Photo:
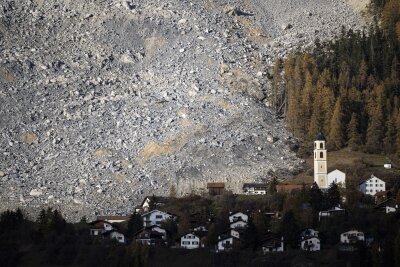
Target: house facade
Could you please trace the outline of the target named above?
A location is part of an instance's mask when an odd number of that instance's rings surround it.
[[[386,183],[382,180],[372,174],[370,178],[364,181],[359,184],[359,192],[360,190],[363,194],[368,195],[374,196],[376,193],[386,191]]]
[[[89,223],[90,227],[90,235],[93,236],[99,236],[106,232],[114,230],[114,227],[112,223],[105,221],[101,221],[97,220]]]
[[[181,237],[180,242],[180,244],[181,248],[190,249],[196,249],[202,246],[201,245],[200,237],[199,237],[194,234],[190,233]]]
[[[246,221],[240,220],[239,220],[232,222],[230,225],[230,229],[242,229],[247,227],[248,223]]]
[[[217,251],[228,251],[239,247],[241,242],[240,239],[237,238],[232,236],[228,236],[226,237],[222,237],[222,238],[218,240],[217,247]]]
[[[168,219],[174,219],[177,217],[176,216],[162,211],[156,210],[152,210],[152,211],[145,213],[142,215],[141,216],[143,220],[143,226],[145,227],[149,227],[155,225],[160,226],[162,221],[164,221]]]
[[[383,201],[376,205],[375,209],[380,211],[386,213],[386,214],[396,212],[398,209],[398,205],[396,199],[392,198],[390,198]]]
[[[267,184],[255,183],[244,183],[243,187],[242,189],[244,194],[249,195],[264,195],[266,194],[268,189],[268,185]]]
[[[320,249],[320,240],[318,237],[312,236],[314,237],[308,237],[302,240],[301,241],[300,246],[302,250],[309,251],[319,251]]]
[[[328,181],[328,187],[333,183],[334,183],[343,188],[347,187],[346,186],[346,174],[343,172],[337,169],[336,170],[329,172],[327,177]]]
[[[262,243],[262,250],[263,254],[266,254],[272,252],[283,252],[284,250],[284,238],[276,235],[270,234]]]
[[[113,230],[111,231],[105,232],[104,235],[110,239],[115,240],[120,243],[125,243],[125,238],[124,234],[121,233],[115,230]]]
[[[365,238],[364,233],[357,230],[350,230],[352,231],[345,232],[340,235],[340,242],[344,244],[353,244],[359,242],[359,241],[364,242],[365,240]]]
[[[241,220],[241,221],[248,222],[248,215],[242,212],[236,212],[229,215],[229,221],[230,223]]]
[[[150,228],[145,228],[135,234],[135,241],[138,243],[145,244],[151,246],[162,246],[166,244],[165,238],[165,234],[157,231],[154,229]]]
[[[323,219],[324,218],[328,218],[332,216],[343,215],[347,214],[346,213],[346,210],[339,207],[335,207],[333,208],[328,210],[322,211],[319,212],[319,220]]]

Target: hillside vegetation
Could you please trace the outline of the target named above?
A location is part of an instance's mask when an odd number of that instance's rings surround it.
[[[304,148],[311,147],[310,143],[317,134],[322,131],[327,135],[329,149],[339,149],[347,146],[354,150],[361,150],[372,153],[400,154],[400,69],[399,65],[400,53],[400,2],[396,0],[385,1],[376,0],[371,3],[371,10],[382,23],[375,22],[370,28],[359,31],[348,30],[344,28],[336,40],[322,43],[317,41],[312,52],[293,53],[284,61],[278,59],[274,67],[275,71],[273,86],[274,92],[272,99],[277,112],[286,115],[288,127],[295,136],[304,140]]]

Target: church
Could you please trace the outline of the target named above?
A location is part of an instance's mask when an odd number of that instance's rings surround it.
[[[320,189],[328,189],[333,182],[344,188],[346,183],[346,174],[339,170],[335,170],[328,173],[327,160],[326,140],[324,135],[321,133],[315,138],[314,145],[314,182],[318,185]]]

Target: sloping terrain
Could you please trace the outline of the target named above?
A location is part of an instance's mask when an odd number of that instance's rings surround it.
[[[100,213],[131,212],[140,199],[149,194],[167,194],[173,185],[179,194],[204,191],[207,181],[226,181],[228,189],[239,192],[243,182],[261,181],[269,178],[270,171],[287,175],[299,169],[302,163],[289,148],[294,142],[284,127],[284,122],[276,119],[268,108],[270,66],[276,56],[285,56],[291,49],[310,46],[316,38],[324,39],[331,38],[340,31],[341,26],[360,28],[363,24],[360,15],[345,1],[328,0],[314,1],[309,0],[185,1],[168,0],[127,2],[128,1],[5,0],[0,3],[0,209],[23,207],[29,212],[48,205],[58,208],[71,220]]]

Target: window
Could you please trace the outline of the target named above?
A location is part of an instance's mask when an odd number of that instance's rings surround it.
[[[323,153],[324,152],[320,152],[320,158],[324,158]]]
[[[317,146],[316,148],[316,143],[314,143],[314,147],[316,150]]]
[[[156,215],[156,219],[161,219],[162,217],[162,215]]]
[[[193,241],[192,244],[194,245],[198,245],[198,242],[197,241]]]
[[[316,151],[314,154],[315,160],[316,158]]]
[[[323,149],[323,143],[320,143],[320,149]]]

